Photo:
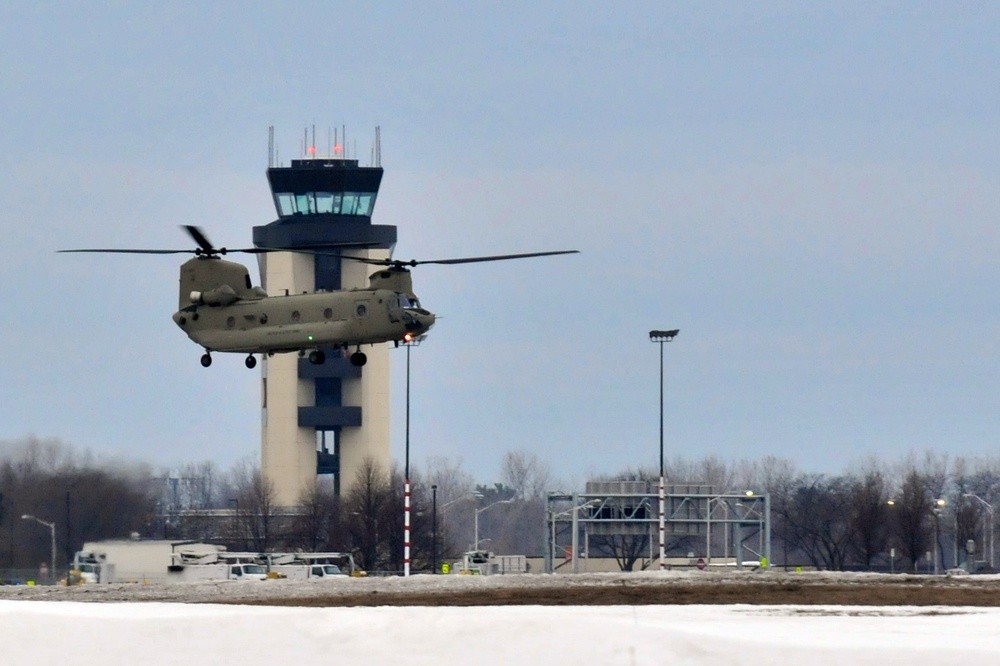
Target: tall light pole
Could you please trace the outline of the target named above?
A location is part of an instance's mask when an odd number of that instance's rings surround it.
[[[410,502],[411,498],[410,479],[410,351],[413,346],[417,346],[425,339],[426,335],[413,336],[407,333],[404,343],[406,348],[406,385],[405,408],[405,476],[404,499],[404,577],[408,577],[410,573],[410,535],[411,531],[410,516]]]
[[[505,500],[500,500],[480,509],[475,509],[474,523],[475,543],[473,550],[478,551],[480,542],[479,533],[479,515],[492,507],[502,504],[510,503],[514,501],[514,498],[510,498]]]
[[[964,496],[973,498],[980,502],[987,510],[987,514],[989,518],[989,536],[987,541],[987,530],[985,524],[983,529],[984,536],[984,540],[987,544],[989,549],[989,560],[991,572],[994,567],[994,509],[992,505],[973,493],[965,493]]]
[[[666,569],[665,550],[665,513],[666,507],[665,484],[664,445],[664,390],[663,367],[663,343],[670,341],[679,333],[679,329],[665,330],[654,330],[649,332],[650,341],[660,345],[660,391],[659,436],[659,567],[661,571]]]
[[[437,484],[432,484],[431,488],[432,490],[432,574],[437,574],[437,503]]]
[[[56,547],[55,524],[56,523],[44,521],[30,514],[21,515],[23,520],[32,520],[50,529],[51,535],[51,553],[50,574],[50,579],[54,580],[55,575]]]

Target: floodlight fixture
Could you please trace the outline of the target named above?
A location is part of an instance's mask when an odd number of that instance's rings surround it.
[[[649,332],[649,337],[652,342],[669,342],[679,333],[679,329],[674,329],[670,330],[653,330]]]

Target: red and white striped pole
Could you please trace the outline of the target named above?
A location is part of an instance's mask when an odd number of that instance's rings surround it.
[[[408,478],[405,480],[404,495],[404,576],[407,577],[410,575],[410,482]]]
[[[404,338],[404,343],[406,347],[406,410],[405,419],[406,423],[405,430],[405,461],[404,474],[405,478],[404,495],[404,577],[408,577],[410,573],[410,556],[411,534],[410,509],[411,499],[410,476],[410,351],[413,346],[420,344],[426,336],[422,335],[414,337],[408,332]]]

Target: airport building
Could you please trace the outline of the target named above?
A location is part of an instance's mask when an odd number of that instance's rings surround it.
[[[374,460],[387,470],[390,464],[390,399],[389,345],[383,344],[364,348],[368,361],[362,368],[351,364],[347,355],[355,350],[326,349],[326,362],[314,365],[308,358],[295,354],[277,354],[265,358],[262,367],[262,435],[261,470],[275,490],[277,506],[296,506],[303,493],[313,488],[318,474],[332,474],[338,494],[347,491],[366,457]],[[318,157],[310,147],[305,158],[292,160],[289,166],[276,165],[272,156],[267,175],[278,218],[269,224],[252,229],[255,247],[305,248],[370,258],[389,258],[396,241],[396,226],[372,224],[372,217],[383,173],[376,150],[372,166],[361,167],[357,159],[347,159],[335,144],[327,157]],[[275,252],[258,255],[263,288],[271,295],[367,287],[372,266],[331,254]]]

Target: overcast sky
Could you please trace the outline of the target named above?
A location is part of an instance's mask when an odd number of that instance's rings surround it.
[[[991,2],[511,3],[293,3],[7,3],[0,9],[2,128],[0,139],[2,338],[0,440],[59,438],[77,448],[169,466],[212,458],[222,466],[259,453],[259,371],[247,371],[240,355],[219,355],[210,370],[199,366],[200,349],[172,324],[179,259],[171,256],[57,255],[57,249],[80,247],[189,247],[177,225],[200,224],[218,245],[250,246],[251,228],[276,219],[265,176],[268,126],[274,125],[281,161],[298,156],[303,128],[347,127],[348,145],[367,165],[375,126],[381,126],[385,174],[373,221],[398,226],[398,259],[578,248],[582,254],[471,266],[427,266],[416,269],[415,292],[440,319],[425,344],[411,351],[411,456],[418,469],[431,455],[460,461],[480,481],[496,480],[505,450],[532,450],[564,480],[659,462],[659,348],[648,340],[649,329],[680,328],[680,335],[664,349],[666,457],[789,458],[808,471],[834,472],[871,453],[888,460],[929,449],[966,457],[995,454],[1000,433],[1000,324],[996,295],[1000,277],[1000,73],[997,33],[1000,5]],[[405,351],[393,354],[394,458],[402,460]]]

